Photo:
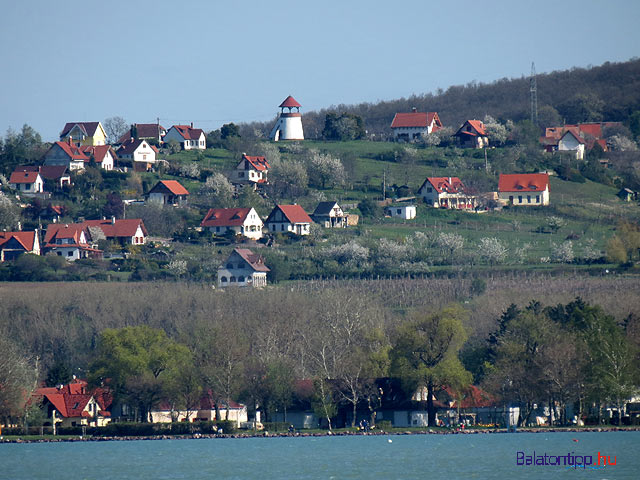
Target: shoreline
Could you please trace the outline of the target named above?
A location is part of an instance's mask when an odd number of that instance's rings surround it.
[[[524,433],[559,433],[563,432],[580,433],[631,432],[640,432],[640,426],[628,427],[617,427],[612,426],[606,427],[564,428],[560,427],[554,428],[521,428],[514,432],[510,432],[506,429],[478,429],[443,431],[437,430],[384,432],[386,431],[368,432],[321,432],[312,433],[298,432],[292,433],[284,432],[270,433],[265,431],[255,435],[251,433],[223,434],[201,434],[140,436],[104,437],[83,437],[28,439],[9,439],[0,437],[0,444],[53,443],[123,441],[158,440],[220,439],[239,438],[283,438],[290,437],[295,438],[318,437],[370,436],[434,435],[466,435],[489,434]]]

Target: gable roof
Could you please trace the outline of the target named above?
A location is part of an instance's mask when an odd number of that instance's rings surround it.
[[[36,182],[40,174],[36,171],[13,171],[10,177],[9,183],[18,184],[32,184]]]
[[[293,224],[304,223],[312,223],[311,219],[301,206],[296,204],[297,205],[276,205],[270,214],[267,220],[269,222],[276,211],[280,210],[288,221]]]
[[[201,223],[201,227],[232,226],[242,226],[252,208],[212,208],[207,213]]]
[[[68,142],[58,141],[53,144],[51,148],[52,148],[56,145],[61,148],[68,157],[72,160],[80,160],[86,162],[89,160],[89,157],[83,152],[75,144],[71,144]]]
[[[243,153],[242,161],[246,160],[246,162],[250,164],[255,170],[262,171],[267,171],[270,167],[264,156],[249,156]],[[245,166],[246,169],[246,163]]]
[[[264,264],[264,260],[261,255],[253,253],[251,250],[247,249],[239,248],[235,248],[234,251],[236,253],[255,271],[262,272],[268,272],[271,270]]]
[[[135,235],[139,226],[140,227],[144,235],[148,235],[142,219],[117,219],[113,221],[109,219],[105,219],[101,220],[87,220],[81,225],[85,227],[99,227],[107,238],[129,238],[135,236]]]
[[[19,231],[15,232],[0,232],[0,249],[12,239],[16,241],[28,252],[33,251],[35,246],[36,236],[36,231]]]
[[[85,380],[74,380],[73,382],[63,386],[57,387],[45,387],[39,388],[34,391],[33,396],[46,398],[60,414],[64,418],[90,417],[90,413],[84,411],[87,405],[92,398],[96,401],[100,410],[98,415],[105,416],[110,416],[110,412],[105,410],[110,406],[112,399],[110,393],[102,388],[89,389]]]
[[[279,106],[281,108],[297,108],[301,107],[301,104],[294,99],[290,94]]]
[[[57,180],[64,176],[69,176],[67,166],[63,165],[44,165],[40,166],[20,166],[16,167],[15,172],[38,172],[43,179],[50,180]]]
[[[324,216],[329,215],[332,211],[334,207],[338,206],[340,208],[336,201],[324,201],[319,203],[313,213],[313,216]]]
[[[484,126],[483,122],[476,120],[466,120],[463,124],[458,130],[455,135],[461,135],[459,134],[474,136],[487,136]],[[465,128],[466,124],[472,127],[472,131],[467,131]]]
[[[89,136],[93,136],[96,132],[97,129],[101,122],[70,122],[66,123],[59,137],[64,137],[77,125],[85,135]]]
[[[419,190],[420,190],[428,183],[432,185],[435,190],[439,193],[465,193],[467,189],[463,182],[457,177],[427,177],[427,178],[422,185]]]
[[[438,116],[437,112],[413,112],[409,113],[396,113],[392,122],[391,128],[414,127],[426,128],[435,121],[434,130],[441,128],[442,124]]]
[[[118,155],[129,155],[134,153],[142,144],[142,143],[146,143],[149,147],[157,153],[156,149],[143,139],[130,139],[130,141],[125,143],[119,147],[117,151]]]
[[[101,145],[97,146],[85,145],[78,148],[88,157],[86,161],[89,162],[90,160],[90,156],[93,154],[96,163],[102,163],[105,157],[108,152],[113,151],[111,145]],[[112,153],[112,157],[115,157],[115,153]]]
[[[166,130],[163,126],[156,123],[146,124],[138,123],[133,125],[135,126],[137,131],[137,137],[144,139],[158,138],[162,132],[166,132]],[[118,141],[118,143],[126,143],[131,137],[131,127],[127,132],[122,135]]]
[[[72,224],[52,223],[47,226],[47,228],[44,239],[45,247],[54,244],[55,239],[70,239],[74,240],[74,245],[86,245],[86,243],[80,244],[81,234],[85,229],[82,224]]]
[[[203,130],[198,128],[194,128],[188,125],[173,125],[177,132],[186,140],[199,140],[201,136],[205,132]]]
[[[184,186],[181,185],[178,181],[174,180],[160,180],[148,193],[163,193],[167,192],[176,195],[189,195],[189,193]]]
[[[500,174],[498,189],[499,192],[539,192],[543,191],[549,187],[549,175],[546,173],[539,173],[537,174]]]
[[[570,135],[574,137],[580,144],[585,144],[585,142],[583,139],[575,129],[571,128],[565,131],[565,132],[561,137],[561,139],[568,135]]]

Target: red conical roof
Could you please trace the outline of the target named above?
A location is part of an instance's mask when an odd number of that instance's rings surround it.
[[[286,107],[289,108],[297,107],[297,108],[301,107],[301,103],[300,105],[292,96],[288,96],[280,105],[279,107],[282,108]]]

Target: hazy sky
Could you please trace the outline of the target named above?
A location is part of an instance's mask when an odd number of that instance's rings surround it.
[[[154,122],[157,116],[165,127],[191,121],[207,131],[218,128],[224,123],[272,119],[281,101],[291,93],[302,105],[302,112],[344,103],[374,102],[430,92],[453,85],[528,75],[533,60],[539,73],[624,60],[640,55],[640,1],[591,0],[417,1],[342,0],[210,1],[121,0],[72,2],[61,0],[0,0],[0,134],[28,123],[47,140],[55,140],[67,121],[101,121],[116,114],[131,122]]]

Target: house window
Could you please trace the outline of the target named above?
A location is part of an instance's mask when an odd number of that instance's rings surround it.
[[[234,283],[236,282],[236,278],[235,276],[231,276],[230,279],[230,283]]]
[[[31,188],[31,184],[25,184],[25,190],[30,190]]]
[[[239,172],[238,176],[240,177],[238,178],[244,178],[244,172]]]
[[[245,280],[244,276],[239,276],[238,278],[238,282],[244,282]]]
[[[397,214],[400,215],[401,213],[401,209],[397,209]]]
[[[281,224],[281,231],[284,231],[285,229],[284,224]]]
[[[531,196],[529,195],[527,195],[527,203],[531,203]]]
[[[228,263],[226,266],[227,269],[233,269],[233,265],[232,263]]]
[[[518,203],[522,203],[522,196],[518,196]]]
[[[540,203],[540,196],[538,195],[536,195],[536,203]]]
[[[226,276],[222,276],[221,279],[221,283],[225,283],[227,282],[227,278]]]
[[[62,252],[61,251],[57,251],[59,252],[56,252],[58,256],[62,256]]]
[[[430,187],[428,187],[427,190],[428,193],[432,193],[432,188]]]
[[[73,256],[73,252],[72,251],[68,251],[67,254],[68,257],[72,257]]]
[[[514,199],[514,198],[513,196],[509,196],[509,202],[512,203],[513,203]]]

